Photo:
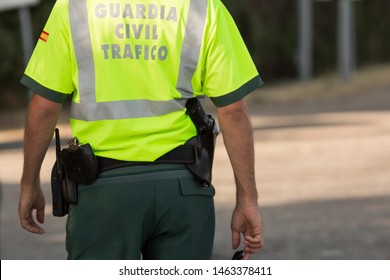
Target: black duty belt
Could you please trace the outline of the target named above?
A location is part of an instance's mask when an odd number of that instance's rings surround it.
[[[99,171],[101,172],[113,169],[124,167],[142,165],[162,164],[163,163],[168,164],[189,164],[194,163],[196,158],[195,151],[195,147],[192,145],[182,145],[170,151],[159,158],[153,162],[143,162],[125,161],[96,156],[99,163]]]

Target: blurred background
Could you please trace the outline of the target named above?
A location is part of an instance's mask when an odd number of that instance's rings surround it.
[[[280,1],[258,0],[223,0],[236,22],[266,85],[248,98],[255,133],[257,173],[261,207],[264,220],[266,243],[264,250],[254,258],[260,259],[390,259],[390,175],[388,169],[390,161],[390,14],[390,0],[286,0]],[[32,236],[19,229],[17,214],[18,188],[22,165],[22,139],[24,118],[29,97],[26,90],[19,83],[25,64],[40,33],[55,1],[51,0],[39,1],[26,1],[30,6],[9,5],[15,1],[0,1],[0,164],[1,200],[1,259],[62,259],[66,257],[64,250],[64,220],[50,217],[49,171],[54,160],[52,147],[43,166],[42,177],[48,205],[45,237]],[[215,166],[214,184],[217,188],[217,228],[215,246],[215,259],[226,259],[231,255],[229,226],[231,212],[234,206],[234,186],[228,159],[219,136]],[[66,107],[60,124],[64,137],[71,135],[67,124],[68,112]]]

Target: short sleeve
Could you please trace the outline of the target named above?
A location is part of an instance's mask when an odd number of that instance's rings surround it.
[[[215,4],[215,11],[210,11],[211,22],[207,34],[205,46],[205,62],[204,72],[203,91],[214,103],[218,107],[227,105],[235,102],[241,99],[253,91],[263,83],[246,46],[236,25],[232,17],[224,5],[219,1],[210,0]]]
[[[22,78],[21,83],[44,97],[55,102],[63,102],[75,89],[72,77],[72,69],[70,52],[71,38],[69,29],[68,2],[65,0],[58,0],[55,4],[47,22],[42,32]]]

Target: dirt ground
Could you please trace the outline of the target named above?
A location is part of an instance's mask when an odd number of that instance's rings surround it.
[[[283,259],[365,259],[369,260],[390,259],[390,109],[390,67],[381,67],[358,72],[350,82],[340,82],[335,76],[318,79],[311,82],[286,84],[270,87],[265,86],[248,99],[254,128],[256,155],[256,168],[261,210],[264,221],[265,248],[253,258],[274,260]],[[51,217],[49,182],[49,170],[54,159],[52,146],[43,165],[42,182],[47,196],[46,235],[34,236],[19,228],[17,214],[18,186],[22,165],[22,125],[24,113],[15,112],[1,115],[0,146],[1,216],[1,259],[66,259],[64,244],[64,219]],[[230,217],[234,204],[235,195],[232,173],[222,140],[219,136],[214,167],[214,184],[217,190],[216,198],[217,224],[214,255],[214,259],[229,259],[233,253],[230,244]],[[69,135],[69,127],[65,124],[60,124],[63,136]]]

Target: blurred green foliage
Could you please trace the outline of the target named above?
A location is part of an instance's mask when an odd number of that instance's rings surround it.
[[[296,60],[297,42],[297,0],[282,0],[278,1],[262,0],[222,0],[228,8],[235,19],[245,41],[262,76],[267,83],[277,82],[281,80],[297,78]],[[371,64],[390,63],[390,0],[364,0],[354,4],[356,12],[356,29],[357,57],[358,67]],[[1,12],[0,21],[0,82],[1,86],[0,97],[0,109],[23,105],[27,101],[25,89],[19,83],[24,67],[18,15],[17,11]],[[314,69],[315,75],[319,75],[337,70],[337,0],[324,3],[314,2]],[[38,38],[55,0],[44,0],[39,6],[32,9],[34,38]]]
[[[23,50],[20,27],[18,10],[11,10],[9,11],[0,12],[0,97],[0,110],[11,110],[18,107],[25,106],[28,101],[27,91],[19,82],[25,67],[24,63]],[[40,5],[31,9],[33,29],[33,38],[37,40],[52,8],[55,0],[43,0]]]
[[[261,0],[223,0],[235,19],[244,39],[263,78],[268,82],[274,82],[284,79],[293,79],[297,77],[297,26],[298,22],[297,13],[297,0],[283,0],[279,1]],[[356,19],[356,50],[358,67],[370,64],[390,63],[390,0],[362,0],[354,4]],[[329,2],[313,2],[313,18],[314,74],[319,75],[329,72],[336,71],[337,63],[337,0],[333,0]]]

